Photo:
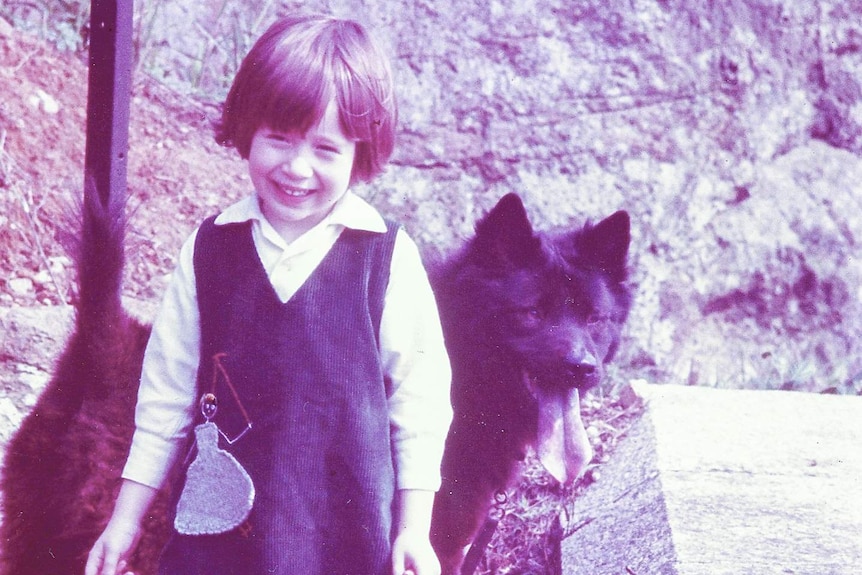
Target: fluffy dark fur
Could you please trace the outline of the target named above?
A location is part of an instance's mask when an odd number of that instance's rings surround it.
[[[448,575],[459,572],[463,547],[471,542],[495,492],[508,486],[527,445],[535,442],[543,396],[564,395],[574,388],[586,389],[600,381],[602,364],[613,356],[629,305],[625,265],[629,239],[629,220],[622,211],[595,226],[553,237],[535,234],[517,195],[508,195],[477,226],[476,237],[455,257],[432,274],[453,367],[454,418],[443,462],[444,484],[435,506],[432,540]],[[119,299],[123,264],[123,207],[118,201],[104,207],[91,187],[85,191],[82,228],[76,258],[79,287],[75,328],[47,388],[8,446],[1,480],[3,522],[0,531],[0,575],[65,575],[82,573],[87,553],[110,516],[133,430],[133,415],[142,358],[149,330],[126,313]],[[128,568],[139,575],[153,574],[168,531],[166,495],[162,494],[150,514],[143,536]]]
[[[603,365],[614,356],[630,305],[630,293],[625,285],[627,253],[630,241],[629,217],[620,211],[596,225],[556,236],[535,233],[519,198],[510,193],[476,226],[476,236],[462,252],[431,274],[453,369],[454,420],[448,437],[443,462],[444,482],[435,504],[431,537],[447,575],[459,573],[465,548],[472,541],[488,511],[495,492],[507,488],[528,445],[537,442],[537,424],[546,398],[564,397],[574,389],[585,391],[600,382]],[[587,461],[591,455],[579,417],[581,447]]]
[[[150,330],[127,314],[121,305],[120,292],[124,257],[123,252],[124,206],[118,201],[103,207],[94,189],[88,188],[82,208],[82,229],[74,252],[78,276],[78,297],[74,330],[54,370],[54,375],[35,406],[7,446],[0,488],[3,496],[0,535],[0,572],[6,575],[65,575],[82,573],[87,555],[110,515],[119,486],[119,479],[133,433],[133,417],[143,352]],[[144,539],[130,567],[141,573],[153,572],[158,551],[163,544],[166,524],[163,499],[156,506],[147,528],[159,536]]]

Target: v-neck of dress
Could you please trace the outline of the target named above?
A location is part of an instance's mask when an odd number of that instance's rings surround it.
[[[253,272],[262,278],[267,287],[267,297],[271,299],[280,307],[286,306],[296,299],[300,299],[313,278],[321,273],[321,270],[333,256],[334,252],[344,240],[344,235],[349,232],[349,228],[345,228],[339,234],[335,241],[322,258],[294,292],[287,300],[283,301],[276,290],[271,280],[254,242],[254,231],[250,228],[245,236],[246,240],[251,243],[250,247],[255,255],[253,259]],[[249,228],[252,224],[249,221]]]

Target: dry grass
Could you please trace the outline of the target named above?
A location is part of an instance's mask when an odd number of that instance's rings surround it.
[[[14,159],[6,149],[7,132],[0,128],[0,188],[3,192],[0,196],[0,247],[5,255],[2,269],[7,282],[14,278],[24,279],[31,275],[42,278],[42,285],[51,286],[40,294],[45,303],[67,303],[69,281],[55,263],[56,259],[49,254],[45,242],[54,243],[53,237],[54,225],[49,222],[57,216],[46,213],[47,196],[38,192],[36,187],[27,181],[26,175],[17,166]],[[36,262],[37,267],[30,269],[32,262]],[[28,270],[21,276],[21,270]]]

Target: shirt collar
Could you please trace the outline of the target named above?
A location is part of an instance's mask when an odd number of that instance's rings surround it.
[[[361,197],[349,190],[336,204],[333,209],[324,221],[331,225],[340,225],[352,229],[380,233],[386,233],[386,225],[384,219],[377,210]]]
[[[386,225],[383,218],[376,209],[363,199],[348,189],[342,198],[338,201],[330,212],[316,227],[340,226],[352,229],[381,233],[386,232]],[[260,209],[256,193],[251,195],[230,206],[217,216],[214,224],[221,225],[244,222],[251,220],[262,224],[266,220]]]

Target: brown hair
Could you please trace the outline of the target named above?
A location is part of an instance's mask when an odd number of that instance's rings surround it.
[[[243,61],[225,101],[221,121],[216,124],[216,141],[222,145],[236,148],[242,158],[247,158],[254,133],[263,125],[279,131],[304,133],[320,121],[330,101],[335,100],[338,108],[340,127],[348,138],[356,141],[356,153],[350,182],[369,181],[382,172],[393,151],[397,118],[397,107],[393,91],[389,62],[360,23],[321,15],[289,16],[276,21],[258,40]]]

